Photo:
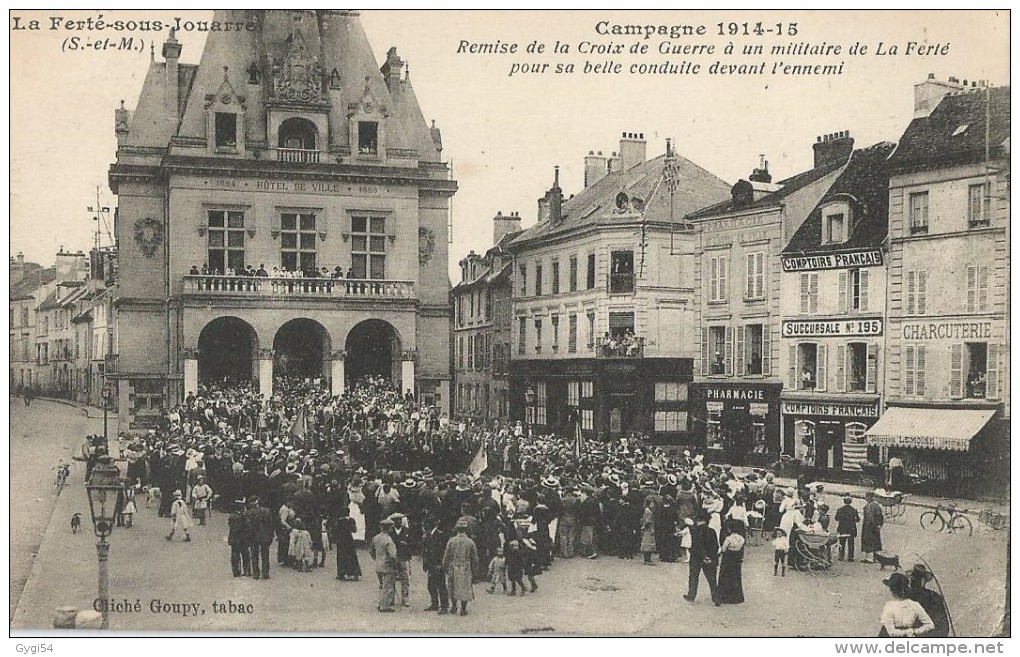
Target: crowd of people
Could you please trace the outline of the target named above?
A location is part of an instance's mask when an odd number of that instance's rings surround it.
[[[242,267],[221,269],[211,268],[206,263],[200,268],[196,265],[192,265],[189,271],[190,276],[219,276],[223,275],[232,276],[287,278],[354,279],[356,274],[351,266],[345,272],[342,266],[337,266],[332,270],[325,266],[317,269],[313,267],[293,269],[274,267],[270,270],[266,268],[264,264],[260,264],[257,269],[250,263]]]
[[[250,386],[240,383],[202,386],[141,439],[125,439],[126,479],[135,496],[159,491],[158,515],[170,519],[169,541],[180,535],[185,542],[211,509],[227,512],[232,575],[268,579],[271,571],[270,546],[276,542],[276,565],[308,572],[325,566],[328,552],[335,551],[336,579],[347,581],[363,578],[355,540],[365,540],[379,584],[379,612],[410,606],[411,557],[420,555],[431,603],[426,611],[466,613],[476,583],[485,582],[487,591],[519,596],[539,591],[537,578],[560,558],[642,558],[642,563],[689,562],[688,600],[695,600],[704,577],[715,605],[743,603],[742,564],[750,530],[772,539],[776,552],[774,575],[785,575],[786,565],[805,570],[826,561],[839,537],[839,559],[854,560],[857,534],[867,560],[881,550],[881,510],[863,509],[863,521],[849,498],[835,514],[835,528],[820,486],[800,481],[797,487],[778,486],[771,472],[754,471],[739,477],[730,466],[706,464],[701,453],[667,451],[635,436],[585,441],[535,433],[520,423],[486,426],[451,419],[379,378],[366,378],[336,398],[318,382],[304,379],[277,380],[273,397],[265,400]],[[832,541],[816,548],[797,547],[805,534],[833,536]],[[87,458],[91,464],[103,450],[97,447]]]

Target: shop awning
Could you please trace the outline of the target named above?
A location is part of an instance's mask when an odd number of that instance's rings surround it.
[[[995,413],[995,409],[943,409],[890,407],[874,425],[865,432],[868,445],[967,451],[971,440],[987,423]]]

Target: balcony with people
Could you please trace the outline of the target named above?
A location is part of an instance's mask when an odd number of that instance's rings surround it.
[[[634,335],[633,330],[606,332],[604,336],[596,340],[596,352],[599,357],[610,358],[640,358],[644,356],[644,338]]]
[[[414,281],[368,278],[349,268],[337,266],[333,268],[286,269],[274,267],[269,271],[263,264],[256,268],[250,265],[222,272],[217,269],[193,266],[183,278],[183,294],[197,296],[266,297],[336,299],[397,300],[410,300],[414,298]]]

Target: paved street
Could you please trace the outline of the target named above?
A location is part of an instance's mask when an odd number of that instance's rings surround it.
[[[10,561],[10,602],[11,618],[32,566],[33,559],[49,523],[57,496],[54,467],[61,458],[68,462],[80,445],[83,434],[102,431],[102,418],[88,420],[84,411],[69,405],[41,400],[35,400],[29,410],[20,398],[10,398],[10,475],[11,479],[10,520],[11,526]],[[83,475],[83,466],[76,463],[72,478],[78,477],[78,486],[65,488],[66,495],[75,495]]]
[[[789,572],[784,579],[771,576],[772,548],[768,544],[748,548],[744,569],[745,605],[715,608],[704,591],[694,605],[684,601],[687,567],[682,564],[660,564],[652,568],[610,557],[556,562],[551,572],[539,577],[539,593],[521,598],[487,594],[478,586],[469,617],[441,617],[420,611],[429,603],[420,566],[415,568],[411,608],[387,616],[375,612],[375,584],[368,555],[359,553],[366,579],[356,583],[335,581],[331,567],[305,574],[276,568],[270,582],[230,577],[225,514],[214,513],[209,526],[195,528],[193,543],[165,542],[169,521],[144,508],[144,499],[134,528],[114,531],[110,556],[110,591],[115,600],[141,601],[142,611],[112,615],[113,630],[375,632],[531,633],[717,635],[876,635],[881,606],[888,596],[877,565],[837,563],[831,572],[812,574]],[[973,538],[924,532],[917,523],[919,509],[910,509],[902,522],[890,522],[884,535],[888,553],[899,554],[906,568],[919,552],[939,575],[960,635],[975,636],[994,633],[1003,612],[1006,535],[976,524]],[[94,540],[90,530],[71,536],[66,521],[74,511],[89,513],[79,464],[59,501],[12,623],[12,628],[48,628],[55,607],[90,606],[97,581]],[[12,408],[12,435],[16,436],[15,463],[22,451],[27,464],[55,462],[58,442],[77,443],[75,418],[84,419],[74,408],[36,403],[29,412]],[[28,474],[19,466],[11,512],[22,519],[36,496]],[[152,600],[165,604],[199,603],[199,616],[151,611]],[[253,606],[252,614],[213,612],[213,603],[229,601]],[[12,559],[23,559],[21,546],[30,544],[19,532],[12,547]],[[24,448],[27,443],[46,446],[38,451]]]

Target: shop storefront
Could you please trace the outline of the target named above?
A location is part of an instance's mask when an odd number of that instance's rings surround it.
[[[996,494],[997,482],[1003,479],[1003,469],[1008,467],[1008,451],[1003,433],[1003,423],[999,421],[1001,410],[993,406],[947,406],[888,407],[878,422],[866,431],[865,438],[870,447],[885,449],[887,458],[900,458],[907,474],[922,482],[921,489],[932,493],[970,497]]]
[[[735,465],[767,466],[779,458],[780,440],[780,400],[781,384],[735,382],[717,383],[694,383],[691,388],[691,429],[696,447],[705,450],[709,460],[722,461]]]
[[[864,434],[879,419],[879,402],[877,397],[848,399],[840,397],[821,398],[816,394],[808,396],[788,392],[783,394],[782,404],[783,426],[783,453],[793,456],[806,466],[815,470],[833,473],[847,472],[852,473],[861,471],[861,465],[867,462],[878,462],[880,455],[879,447],[869,446]]]
[[[588,359],[515,361],[510,363],[510,387],[511,419],[523,421],[538,430],[567,434],[573,431],[572,421],[580,422],[582,431],[590,438],[617,438],[635,433],[648,436],[657,444],[692,445],[688,429],[690,381],[693,377],[693,362],[688,359],[625,358]]]

